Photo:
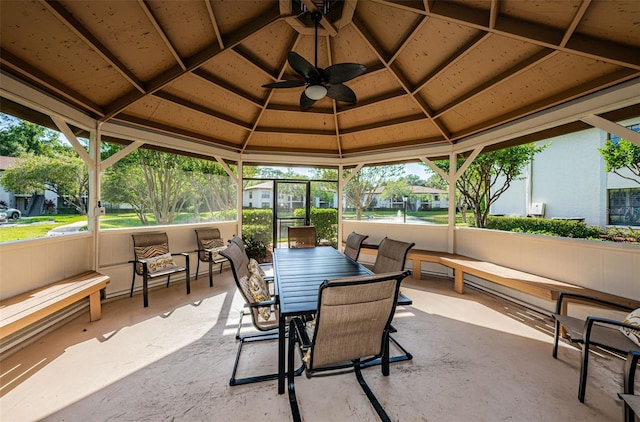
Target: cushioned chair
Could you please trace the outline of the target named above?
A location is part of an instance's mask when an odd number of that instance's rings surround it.
[[[624,401],[624,418],[625,422],[635,422],[635,415],[640,415],[640,395],[635,395],[634,392],[635,374],[640,357],[640,351],[632,351],[628,353],[627,360],[624,367],[624,389],[622,394],[618,394],[620,398]]]
[[[315,226],[289,226],[288,229],[288,248],[309,248],[316,247],[317,240],[316,237],[316,230]]]
[[[368,238],[368,235],[364,235],[356,233],[357,232],[352,232],[347,238],[345,248],[343,252],[347,256],[353,260],[357,262],[360,252],[361,246],[364,240]]]
[[[231,267],[236,285],[249,309],[249,313],[253,326],[260,332],[246,335],[240,335],[240,328],[242,324],[242,320],[245,315],[244,311],[242,312],[236,337],[239,341],[236,357],[230,381],[231,386],[277,379],[277,373],[242,378],[235,378],[244,342],[271,340],[278,340],[278,312],[271,312],[275,302],[274,298],[269,296],[268,287],[266,291],[262,290],[259,296],[252,291],[252,276],[249,266],[250,261],[245,252],[236,241],[232,241],[226,249],[219,253],[228,259]]]
[[[134,249],[134,260],[128,262],[133,264],[133,272],[130,296],[132,298],[136,275],[142,276],[143,282],[143,299],[144,307],[148,307],[148,281],[160,277],[167,277],[167,287],[169,286],[171,275],[176,273],[185,272],[187,294],[190,294],[190,278],[189,253],[171,253],[169,247],[168,238],[165,232],[160,233],[132,234]],[[184,257],[184,266],[178,266],[172,257],[179,256]]]
[[[273,268],[273,263],[258,263],[264,273],[264,279],[269,281],[273,281],[274,277]],[[236,243],[240,247],[247,257],[248,260],[250,258],[246,252],[246,245],[241,237],[234,235],[229,242],[232,243]]]
[[[557,358],[558,343],[562,328],[566,331],[566,336],[570,343],[582,344],[582,357],[578,395],[580,402],[584,402],[590,349],[595,346],[611,351],[623,354],[633,351],[639,351],[640,347],[628,337],[621,332],[619,328],[624,327],[631,330],[638,329],[637,326],[626,324],[622,321],[603,318],[596,316],[589,316],[585,319],[578,318],[566,315],[568,303],[573,302],[592,305],[596,307],[628,312],[634,310],[628,307],[597,298],[579,294],[562,292],[557,299],[556,312],[553,316],[555,320],[554,344],[552,355]]]
[[[294,376],[294,359],[296,344],[299,344],[305,372],[309,377],[319,373],[326,375],[332,372],[343,373],[345,367],[353,367],[357,380],[383,422],[390,420],[386,413],[362,376],[361,368],[363,363],[381,358],[384,354],[388,354],[388,339],[391,322],[396,306],[400,283],[409,272],[390,273],[330,280],[323,282],[319,289],[317,313],[314,321],[306,323],[300,318],[292,318],[289,325],[288,368],[287,372],[289,399],[294,421],[300,421],[301,417],[296,398]],[[388,367],[383,366],[383,374],[388,375]]]
[[[220,264],[219,272],[222,273],[223,264],[228,260],[220,255],[219,256],[219,251],[227,247],[225,243],[221,238],[219,229],[215,228],[208,228],[204,229],[195,229],[197,248],[198,259],[196,273],[196,279],[198,278],[199,272],[199,266],[200,262],[208,263],[208,271],[210,288],[213,286],[213,265]]]

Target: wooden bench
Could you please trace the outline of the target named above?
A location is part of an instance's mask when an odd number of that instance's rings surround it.
[[[640,307],[640,301],[635,300],[563,282],[498,265],[493,263],[478,260],[464,256],[442,252],[411,249],[407,255],[407,259],[412,259],[413,278],[419,280],[421,276],[421,262],[428,262],[437,263],[453,269],[455,274],[454,289],[457,293],[464,294],[464,275],[468,274],[533,296],[555,302],[561,292],[572,292],[602,299],[627,306],[634,309]],[[377,255],[377,247],[373,245],[363,245],[361,253]]]
[[[4,300],[0,301],[0,338],[2,339],[38,321],[43,319],[64,308],[88,297],[90,306],[90,321],[95,321],[101,319],[101,311],[100,292],[110,282],[109,277],[94,271],[89,271],[36,289]]]

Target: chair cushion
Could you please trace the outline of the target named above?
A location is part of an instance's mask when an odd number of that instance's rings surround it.
[[[161,243],[163,244],[144,246],[134,247],[134,251],[136,260],[147,260],[153,257],[169,253],[168,243]],[[138,274],[142,274],[143,270],[142,264],[136,264],[136,271]]]
[[[622,322],[629,325],[638,326],[640,329],[640,307],[630,313]],[[640,330],[636,330],[628,329],[624,327],[620,327],[620,331],[632,341],[640,346]]]
[[[201,239],[200,241],[202,249],[210,249],[217,248],[223,246],[225,246],[225,243],[223,239],[217,238],[213,238],[215,239]]]
[[[254,273],[259,275],[262,277],[266,276],[265,275],[265,271],[264,270],[255,259],[251,258],[250,259],[248,267],[249,271],[253,274]]]
[[[268,283],[257,273],[252,273],[249,279],[249,284],[252,295],[255,302],[259,302],[266,301],[270,300],[270,296],[268,287]],[[271,315],[271,309],[268,305],[267,307],[260,307],[258,311],[263,320],[268,321]]]
[[[174,269],[179,267],[175,263],[170,253],[164,254],[149,258],[146,260],[149,273],[151,274],[166,270]]]

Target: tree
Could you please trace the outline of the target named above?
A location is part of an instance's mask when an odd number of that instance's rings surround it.
[[[32,153],[39,155],[55,156],[55,154],[64,150],[72,149],[70,146],[63,146],[58,133],[36,124],[21,120],[5,114],[0,114],[0,120],[7,126],[0,131],[0,156],[8,156],[17,157],[25,153]]]
[[[426,181],[422,179],[418,176],[414,174],[409,174],[400,178],[400,180],[405,180],[408,185],[411,186],[426,186]]]
[[[467,205],[472,209],[476,227],[485,228],[489,213],[490,207],[510,186],[513,181],[518,179],[526,165],[532,161],[535,154],[542,151],[547,146],[537,147],[532,143],[481,154],[473,161],[457,181],[456,186]],[[449,160],[435,162],[438,166],[449,173]],[[458,159],[457,169],[464,163],[464,159]]]
[[[76,156],[60,153],[53,157],[28,153],[24,153],[17,158],[15,165],[5,170],[0,180],[0,184],[8,191],[28,193],[44,192],[46,190],[52,191],[57,195],[64,198],[65,203],[73,207],[82,215],[86,215],[86,205],[85,201],[88,195],[88,171],[83,161]]]
[[[402,165],[389,165],[391,166],[369,167],[363,167],[351,179],[344,188],[343,193],[347,206],[355,208],[356,212],[356,219],[361,220],[363,210],[369,207],[373,200],[375,191],[386,182],[390,181],[393,178],[400,176],[404,170]]]
[[[395,181],[390,181],[385,184],[385,187],[380,196],[381,199],[394,201],[403,201],[402,197],[410,197],[412,194],[411,186],[410,186],[405,178],[402,178]]]
[[[131,206],[140,220],[141,224],[147,226],[149,223],[146,214],[150,209],[148,190],[140,167],[124,161],[120,161],[105,171],[102,181],[102,185],[101,196],[105,202],[113,204],[126,204]]]
[[[617,143],[610,139],[599,150],[606,163],[605,172],[611,172],[625,179],[633,181],[640,184],[640,147],[626,140],[620,139]],[[628,176],[619,170],[626,169],[631,172],[632,176]]]

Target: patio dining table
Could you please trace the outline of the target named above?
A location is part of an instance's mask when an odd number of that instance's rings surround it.
[[[279,326],[278,359],[278,394],[284,394],[286,373],[285,360],[286,321],[287,317],[310,315],[316,314],[319,287],[324,280],[373,274],[368,268],[352,260],[334,248],[329,246],[296,249],[276,248],[273,256],[275,283],[275,292],[278,298]],[[402,294],[398,300],[398,305],[411,305],[411,300]],[[389,357],[387,352],[383,358],[383,365],[389,363]]]

